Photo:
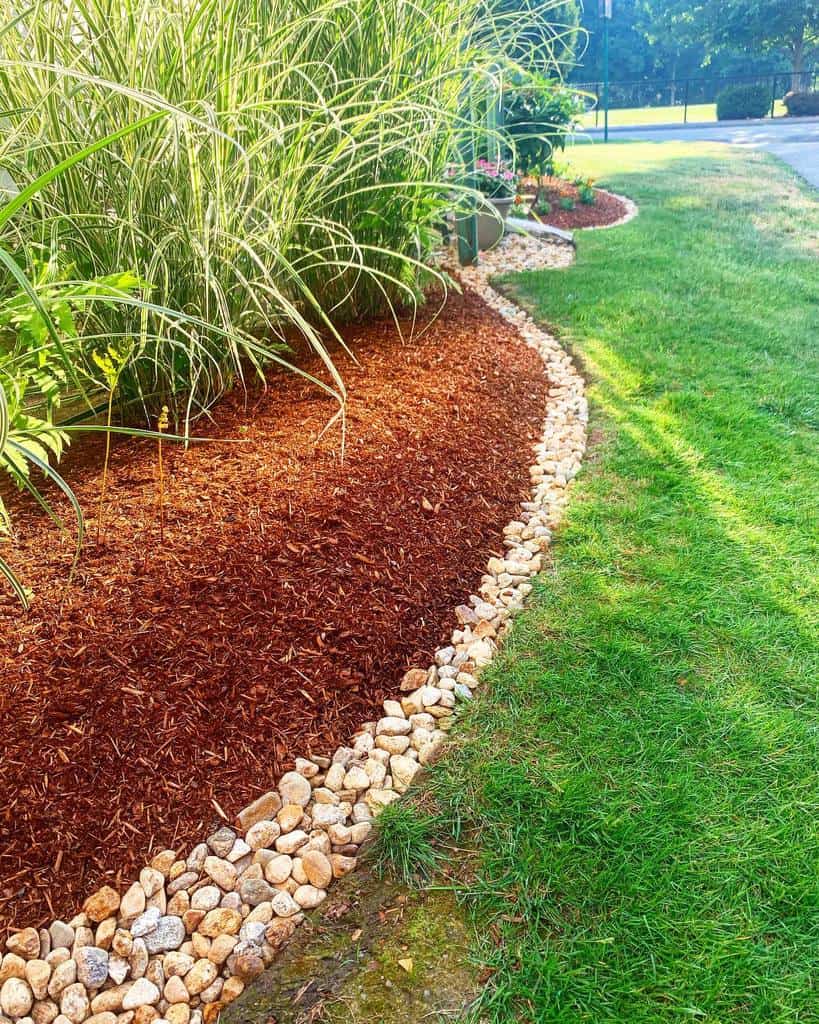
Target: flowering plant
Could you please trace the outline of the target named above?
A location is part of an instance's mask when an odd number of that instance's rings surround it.
[[[513,197],[516,193],[516,175],[506,163],[501,160],[494,162],[482,158],[477,161],[474,176],[475,188],[488,198],[505,199]]]

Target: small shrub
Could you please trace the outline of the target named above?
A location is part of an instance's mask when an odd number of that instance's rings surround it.
[[[374,871],[381,877],[388,873],[400,879],[407,886],[417,877],[427,878],[433,873],[439,857],[431,842],[435,820],[405,800],[387,805],[378,817],[370,853]]]
[[[584,182],[578,186],[578,191],[580,202],[585,205],[594,205],[596,199],[593,186],[588,182]]]
[[[814,116],[819,115],[819,92],[797,92],[791,91],[784,96],[783,101],[787,110],[788,116]]]
[[[574,199],[567,196],[563,196],[559,201],[559,205],[561,209],[566,211],[570,211],[574,210],[576,205]]]
[[[553,173],[556,152],[564,150],[566,140],[582,110],[577,92],[557,81],[532,72],[507,89],[504,96],[504,125],[514,141],[517,167],[525,173],[548,174]]]
[[[540,216],[544,216],[551,213],[552,207],[551,203],[545,198],[539,198],[536,203],[534,208],[536,213]]]
[[[717,98],[717,120],[739,120],[765,117],[769,110],[771,102],[771,96],[769,88],[765,85],[760,83],[754,83],[730,86],[723,90]]]

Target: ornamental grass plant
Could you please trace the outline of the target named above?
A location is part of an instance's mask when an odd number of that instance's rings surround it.
[[[14,215],[0,217],[0,385],[5,395],[3,444],[33,415],[45,446],[36,445],[42,462],[58,458],[68,435],[53,433],[69,407],[74,418],[107,412],[107,425],[140,422],[154,428],[159,411],[168,406],[171,427],[188,438],[191,423],[232,386],[279,363],[303,374],[333,397],[342,416],[346,392],[337,354],[343,347],[338,324],[418,302],[433,272],[426,265],[448,211],[477,195],[446,175],[468,136],[474,146],[498,145],[499,134],[482,119],[503,79],[522,63],[553,68],[562,39],[574,30],[549,21],[561,0],[492,9],[481,0],[70,0],[19,7],[0,0],[0,204]],[[306,343],[321,360],[314,375],[295,365],[288,349]],[[24,338],[14,303],[26,306],[30,337]]]
[[[557,1],[494,12],[479,0],[226,0],[67,0],[63,3],[38,2],[17,16],[8,3],[0,32],[0,107],[9,130],[0,152],[3,168],[21,186],[70,153],[155,110],[168,113],[68,169],[14,221],[15,242],[29,254],[46,249],[66,275],[88,279],[128,269],[143,281],[142,303],[108,310],[96,345],[116,338],[130,352],[119,382],[123,400],[139,399],[150,413],[168,403],[176,420],[187,423],[249,371],[283,359],[284,346],[297,335],[305,339],[326,364],[321,383],[343,404],[344,384],[327,348],[339,321],[419,299],[425,264],[453,195],[445,171],[477,110],[496,89],[508,53],[547,65],[564,30],[548,21]],[[532,24],[541,26],[533,43]]]

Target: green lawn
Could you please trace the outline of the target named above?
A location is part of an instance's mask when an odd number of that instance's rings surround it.
[[[481,845],[479,864],[463,895],[478,925],[476,957],[494,970],[475,1018],[488,1022],[806,1022],[819,1020],[819,759],[817,755],[819,424],[819,206],[816,195],[770,157],[744,150],[666,143],[583,148],[572,155],[573,164],[639,201],[641,216],[624,228],[579,235],[577,264],[570,270],[512,275],[503,286],[545,323],[554,324],[588,375],[594,441],[547,571],[465,721],[463,742],[430,780],[443,812],[465,825],[460,844]]]
[[[611,109],[609,113],[609,126],[617,126],[672,123],[683,123],[685,108],[681,104],[672,106]],[[716,103],[688,105],[687,122],[716,122]],[[602,110],[595,115],[595,111],[591,111],[584,115],[582,122],[583,128],[603,127],[604,119]],[[777,100],[775,106],[775,116],[782,116],[786,115],[786,109],[781,100]]]

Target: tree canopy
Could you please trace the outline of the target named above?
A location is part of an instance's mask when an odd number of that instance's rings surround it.
[[[613,0],[613,17],[610,23],[610,71],[613,80],[668,80],[701,75],[736,75],[760,72],[799,72],[819,60],[819,0],[661,0]],[[597,0],[587,0],[580,21],[588,36],[584,51],[582,38],[571,77],[575,81],[590,81],[599,77],[601,68],[601,21]]]

